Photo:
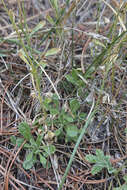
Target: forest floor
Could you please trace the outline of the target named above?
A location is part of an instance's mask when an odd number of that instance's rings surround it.
[[[127,28],[127,2],[122,0],[25,0],[0,0],[0,189],[11,190],[93,190],[123,190],[127,189]]]

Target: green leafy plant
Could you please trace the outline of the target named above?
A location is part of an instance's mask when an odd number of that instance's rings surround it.
[[[19,46],[18,52],[18,56],[22,59],[24,63],[26,63],[29,68],[30,68],[31,78],[32,83],[34,88],[34,90],[36,93],[36,97],[38,98],[40,105],[42,111],[45,112],[43,105],[41,94],[41,82],[40,84],[41,76],[42,72],[49,78],[47,74],[44,69],[44,68],[47,64],[48,63],[44,60],[49,56],[51,56],[55,55],[60,52],[61,49],[60,48],[52,47],[54,48],[49,48],[49,43],[46,47],[43,52],[38,50],[34,48],[32,48],[33,44],[32,44],[34,36],[38,34],[40,30],[42,30],[46,24],[46,22],[44,21],[39,22],[33,29],[30,29],[26,21],[26,15],[24,5],[25,4],[18,1],[19,15],[19,23],[17,26],[15,18],[14,13],[13,11],[8,9],[4,0],[2,0],[2,2],[7,13],[14,29],[17,35],[17,38],[15,39],[9,39],[15,41]],[[58,2],[56,1],[51,1],[53,6],[55,7],[55,12],[58,8],[58,5],[57,7]],[[48,37],[49,32],[46,36],[45,41]],[[22,33],[24,37],[22,39],[22,34],[21,36]],[[2,54],[2,56],[5,56],[5,54]],[[22,19],[24,20],[22,23]],[[17,40],[18,38],[18,42]]]
[[[94,164],[93,168],[92,166],[92,171],[91,171],[93,175],[94,175],[100,172],[103,168],[107,168],[107,169],[110,174],[115,172],[116,171],[112,166],[110,160],[110,156],[107,155],[105,156],[102,150],[97,149],[96,151],[96,155],[94,155],[90,154],[85,157],[85,159],[89,162]]]
[[[57,0],[49,0],[49,1],[54,13],[54,15],[52,18],[48,13],[46,17],[47,20],[51,25],[52,26],[48,34],[48,37],[51,33],[53,37],[53,32],[55,32],[58,38],[59,35],[59,39],[60,37],[61,41],[63,41],[65,32],[64,28],[65,24],[73,11],[76,7],[77,4],[79,0],[76,2],[72,2],[72,3],[68,11],[66,11],[66,8],[69,6],[70,0],[66,0],[64,6],[61,6],[59,1]]]
[[[56,130],[54,131],[54,135],[59,139],[65,139],[66,142],[76,142],[81,132],[81,128],[78,128],[75,124],[76,121],[80,122],[80,123],[85,120],[86,116],[85,114],[81,113],[83,117],[79,119],[78,113],[80,106],[80,104],[77,99],[74,98],[69,101],[68,109],[70,109],[70,111],[65,111],[65,108],[60,109],[59,100],[57,96],[58,95],[53,94],[52,97],[46,96],[43,102],[44,107],[47,112],[47,115],[45,121],[46,125],[50,128],[52,125],[56,126]],[[45,168],[47,165],[47,157],[55,152],[55,146],[50,144],[49,145],[45,145],[43,141],[44,139],[45,134],[41,126],[41,133],[38,133],[36,139],[32,134],[31,129],[27,122],[21,122],[18,128],[19,132],[23,137],[24,138],[17,138],[13,136],[12,135],[11,140],[13,144],[17,144],[18,147],[20,147],[24,141],[25,140],[27,141],[26,142],[23,148],[27,150],[27,152],[25,160],[23,164],[24,169],[29,169],[33,167],[35,163],[37,163],[39,157],[40,164],[41,163]],[[38,123],[37,120],[36,123]]]
[[[71,83],[77,88],[84,86],[84,82],[83,81],[79,76],[79,74],[83,75],[82,74],[79,70],[78,72],[78,69],[72,69],[71,73],[67,75],[66,76],[67,81]]]
[[[76,127],[75,122],[80,122],[80,124],[85,120],[86,116],[86,114],[81,112],[78,116],[80,105],[79,101],[75,98],[71,99],[69,102],[68,109],[70,109],[70,111],[66,111],[65,108],[60,108],[58,96],[54,95],[51,97],[46,97],[44,100],[44,106],[46,110],[49,114],[47,114],[47,117],[45,121],[48,127],[52,126],[52,125],[56,127],[55,134],[56,135],[58,139],[61,138],[65,139],[66,142],[76,141],[81,131],[81,130],[77,125]]]
[[[17,138],[13,136],[12,135],[11,140],[13,144],[17,144],[18,147],[20,147],[22,143],[26,140],[26,143],[24,145],[24,149],[28,150],[27,151],[26,157],[24,163],[23,161],[23,166],[25,169],[29,169],[33,167],[36,162],[37,164],[38,157],[39,159],[41,164],[45,167],[47,166],[47,160],[48,156],[49,156],[55,152],[55,146],[51,144],[47,145],[44,144],[43,140],[44,136],[44,132],[42,130],[42,132],[37,134],[37,138],[35,140],[31,132],[31,128],[30,127],[26,122],[21,122],[18,128],[20,133],[23,137],[24,138]]]

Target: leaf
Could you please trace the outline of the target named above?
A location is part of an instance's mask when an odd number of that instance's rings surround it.
[[[51,126],[52,124],[52,118],[51,120],[50,116],[46,118],[45,122],[47,126]]]
[[[20,147],[24,141],[24,139],[22,138],[17,138],[16,143],[18,147]]]
[[[33,153],[34,152],[30,152],[26,157],[26,159],[23,163],[24,170],[25,168],[27,170],[32,168],[34,164]]]
[[[69,123],[73,122],[74,120],[72,116],[70,116],[66,115],[65,118]]]
[[[31,145],[29,143],[25,143],[27,144],[24,144],[24,148],[29,149],[31,148]]]
[[[109,174],[111,174],[117,172],[117,169],[115,169],[111,166],[109,167],[107,167]]]
[[[69,125],[71,126],[67,126],[66,130],[67,136],[72,137],[77,137],[78,133],[79,132],[77,127],[74,125]]]
[[[54,6],[56,10],[57,13],[59,10],[58,4],[58,0],[54,0],[53,3],[54,1]]]
[[[30,126],[25,122],[21,122],[23,123],[20,123],[18,128],[19,132],[23,135],[25,139],[29,141],[32,137],[31,135],[31,131]]]
[[[75,85],[78,85],[79,77],[77,76],[77,72],[78,73],[76,69],[72,69],[72,72],[64,77],[70,82]]]
[[[11,143],[15,145],[16,145],[16,137],[14,135],[10,137]]]
[[[38,150],[34,151],[35,156],[36,155],[40,153],[42,151],[40,149],[36,149]]]
[[[49,22],[50,24],[55,25],[55,23],[51,16],[49,15],[47,15],[46,18]]]
[[[46,23],[45,21],[41,21],[36,27],[32,29],[32,31],[29,36],[30,37],[32,37],[33,33],[34,34],[44,27]]]
[[[30,144],[34,147],[38,146],[37,145],[34,139],[35,138],[30,138]]]
[[[49,50],[45,53],[46,58],[48,56],[50,56],[55,55],[60,52],[61,49],[59,48],[53,48]]]
[[[43,150],[49,155],[54,154],[56,150],[56,149],[54,145],[50,145],[46,146],[43,146]]]
[[[100,158],[101,159],[105,157],[105,156],[102,150],[98,149],[96,149],[96,156]]]
[[[96,43],[94,44],[102,47],[105,48],[107,47],[100,41],[96,39],[93,39],[93,43]]]
[[[127,184],[127,176],[126,174],[123,178]]]
[[[42,164],[45,169],[46,167],[47,161],[45,157],[40,154],[39,155],[41,164]]]
[[[66,79],[73,84],[75,84],[75,81],[73,77],[69,74],[65,76]]]
[[[91,171],[92,174],[94,175],[98,173],[102,170],[103,167],[102,166],[94,165]]]
[[[55,115],[59,114],[59,110],[54,108],[50,108],[50,113],[51,115]]]
[[[59,9],[58,4],[58,0],[50,0],[51,6],[52,4],[53,9],[55,9],[56,15],[57,17],[58,15]]]
[[[106,155],[108,156],[105,156],[102,150],[98,149],[96,151],[96,156],[95,156],[91,154],[86,156],[85,159],[89,161],[91,163],[95,163],[95,164],[92,169],[92,174],[94,174],[98,173],[101,169],[106,168],[110,174],[113,173],[117,172],[115,171],[117,170],[113,168],[110,161],[110,156]]]
[[[44,134],[38,134],[36,141],[36,144],[39,148],[42,142],[43,136],[43,135]]]
[[[41,60],[39,63],[39,65],[41,65],[44,69],[47,65],[47,63],[45,61]]]
[[[59,135],[63,134],[63,128],[61,127],[55,131],[55,136],[61,136]]]
[[[53,94],[52,97],[54,103],[58,105],[59,105],[59,100],[57,95],[55,94]]]
[[[50,107],[50,104],[52,100],[50,97],[45,97],[44,101],[43,102],[44,106],[47,111],[49,111]]]
[[[77,99],[74,99],[70,100],[70,106],[72,113],[75,113],[80,107],[79,101]]]
[[[92,163],[96,163],[97,159],[95,158],[97,157],[91,154],[90,155],[86,155],[85,159],[89,162]]]
[[[79,119],[81,120],[85,120],[87,115],[86,113],[82,112],[79,114]]]
[[[126,135],[127,133],[127,126],[124,131],[125,131]]]
[[[28,65],[29,65],[29,61],[28,63],[24,50],[23,52],[23,49],[20,49],[18,53],[19,57]]]

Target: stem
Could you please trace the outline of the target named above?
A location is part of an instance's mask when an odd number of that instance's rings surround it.
[[[73,160],[79,145],[83,137],[90,122],[96,111],[95,108],[93,111],[94,103],[91,109],[89,114],[88,115],[87,120],[85,124],[79,137],[74,148],[73,152],[71,156],[68,164],[64,174],[62,180],[58,189],[59,190],[61,190],[65,181],[66,178],[71,166]]]

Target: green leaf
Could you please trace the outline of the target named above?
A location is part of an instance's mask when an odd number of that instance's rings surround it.
[[[77,84],[75,83],[75,79],[69,74],[65,76],[66,79],[73,84]]]
[[[54,0],[53,3],[54,1],[54,5],[56,12],[59,12],[58,1],[59,0]]]
[[[73,84],[74,85],[80,86],[82,84],[82,80],[80,78],[79,80],[78,71],[76,69],[72,69],[72,72],[69,74],[65,76],[67,80]]]
[[[85,159],[89,162],[92,163],[96,163],[97,159],[95,158],[97,157],[91,154],[90,155],[86,155]]]
[[[117,172],[117,169],[115,169],[111,166],[107,167],[109,174],[111,174]]]
[[[91,171],[92,174],[94,175],[100,172],[103,168],[103,167],[98,165],[94,165]]]
[[[70,116],[66,115],[65,118],[69,123],[73,122],[74,120],[72,116]]]
[[[36,155],[40,153],[42,151],[40,149],[36,149],[38,150],[34,151],[35,156]]]
[[[85,159],[91,163],[95,163],[95,165],[94,165],[92,170],[92,174],[95,174],[101,170],[101,169],[106,168],[110,174],[113,173],[117,172],[115,171],[117,170],[113,168],[110,161],[110,156],[106,155],[108,156],[105,156],[102,150],[98,149],[96,151],[96,156],[95,156],[91,154],[86,156]]]
[[[42,142],[43,136],[43,135],[44,134],[38,134],[36,141],[36,144],[39,148]]]
[[[55,11],[56,12],[56,16],[58,16],[59,10],[58,4],[58,0],[50,0],[50,2],[52,6],[52,7]]]
[[[52,98],[53,102],[58,109],[59,106],[59,100],[57,95],[55,94],[53,94]]]
[[[30,140],[30,144],[34,147],[38,146],[37,145],[34,139],[32,137]]]
[[[60,52],[61,49],[59,48],[53,48],[49,50],[48,50],[45,55],[46,57],[49,56],[55,55]]]
[[[42,60],[39,62],[39,66],[40,64],[44,69],[47,65],[47,63]]]
[[[70,100],[70,106],[72,113],[75,113],[80,107],[79,101],[77,99],[74,99]]]
[[[29,143],[25,143],[24,146],[24,148],[29,149],[33,148],[32,147]]]
[[[14,135],[10,137],[11,143],[15,145],[16,145],[16,137]]]
[[[45,21],[41,21],[36,27],[32,29],[32,31],[29,36],[30,37],[32,37],[33,33],[34,34],[44,27],[46,23]]]
[[[67,136],[72,137],[77,137],[78,133],[79,132],[77,127],[75,125],[71,125],[66,127],[66,132]]]
[[[48,146],[44,146],[42,147],[45,152],[49,155],[54,154],[56,150],[55,146],[53,145],[46,145]]]
[[[48,112],[50,109],[50,104],[52,100],[50,97],[45,97],[44,101],[43,102],[45,108]]]
[[[96,149],[96,156],[101,159],[104,158],[105,158],[105,156],[102,150],[98,149]]]
[[[49,22],[50,24],[55,25],[55,23],[51,16],[49,15],[47,15],[46,18]]]
[[[44,168],[46,168],[47,162],[46,158],[40,154],[39,155],[41,164],[42,164]]]
[[[24,141],[24,139],[22,138],[17,138],[16,143],[18,147],[20,147]]]
[[[54,108],[50,108],[50,113],[51,115],[55,115],[59,114],[59,110]]]
[[[96,39],[94,39],[92,40],[95,45],[100,46],[104,48],[106,48],[106,46],[104,45],[105,44],[100,41]]]
[[[20,123],[18,128],[19,132],[23,135],[25,139],[29,141],[32,137],[31,135],[31,131],[30,126],[25,122],[21,122],[23,123]]]
[[[52,119],[49,117],[47,117],[45,121],[45,122],[47,126],[51,126],[52,124]]]
[[[126,174],[123,178],[127,184],[127,176]]]
[[[32,168],[34,164],[33,153],[34,152],[29,152],[31,153],[27,154],[25,161],[24,160],[23,165],[24,169],[26,169],[27,170]]]
[[[63,128],[61,127],[55,131],[55,135],[56,137],[61,135],[62,133],[63,135]]]
[[[18,53],[19,57],[28,65],[29,65],[29,63],[26,57],[26,55],[23,49],[20,49]]]
[[[86,113],[82,112],[79,114],[79,119],[81,120],[85,120],[87,115]]]
[[[127,134],[127,126],[125,129],[125,133]]]
[[[46,158],[50,155],[46,152],[43,152],[43,156]]]

